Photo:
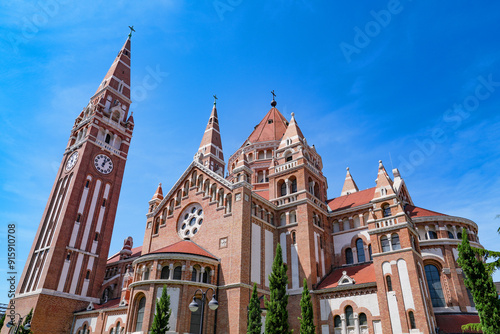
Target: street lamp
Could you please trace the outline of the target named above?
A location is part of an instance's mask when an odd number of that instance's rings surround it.
[[[197,289],[194,293],[193,297],[193,301],[189,304],[189,308],[191,312],[195,312],[199,309],[199,305],[195,300],[197,292],[201,292],[202,296],[201,305],[201,318],[200,325],[199,334],[202,334],[204,315],[204,309],[206,298],[206,296],[209,290],[213,291],[212,292],[212,298],[210,302],[208,304],[209,308],[214,311],[218,308],[219,304],[215,298],[215,291],[214,289],[209,287],[204,293],[201,289]]]
[[[16,326],[15,328],[15,331],[11,334],[16,334],[18,331],[24,318],[18,313],[15,313],[13,317],[11,317],[11,320],[6,324],[7,328],[11,328],[11,327]],[[22,327],[26,330],[29,330],[31,327],[31,323],[29,322]],[[19,316],[19,320],[17,324],[17,327],[16,324],[15,319],[16,315]],[[10,334],[10,331],[9,332]]]

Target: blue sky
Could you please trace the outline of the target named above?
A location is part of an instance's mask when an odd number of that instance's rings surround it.
[[[330,198],[340,195],[347,165],[361,189],[373,187],[379,159],[383,160],[387,169],[399,167],[415,203],[425,208],[474,220],[479,225],[481,242],[487,248],[498,250],[500,219],[494,219],[500,212],[500,138],[500,51],[498,39],[500,3],[405,1],[251,1],[247,0],[114,2],[96,1],[41,0],[40,2],[14,1],[0,4],[0,149],[0,211],[1,215],[0,248],[5,250],[7,223],[17,224],[17,266],[20,276],[53,183],[74,120],[95,91],[128,34],[128,25],[134,25],[137,32],[132,39],[132,65],[133,109],[136,124],[123,184],[110,252],[120,250],[124,238],[132,234],[135,246],[142,244],[148,202],[160,181],[167,192],[191,161],[198,147],[210,113],[214,93],[218,94],[218,111],[226,159],[239,147],[270,108],[271,90],[276,91],[279,110],[289,119],[292,112],[310,144],[314,144],[323,158],[324,174],[328,177]],[[0,275],[6,276],[6,252],[0,254]],[[0,302],[8,302],[6,287],[0,284]]]

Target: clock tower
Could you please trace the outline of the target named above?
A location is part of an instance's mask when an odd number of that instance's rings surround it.
[[[105,270],[119,196],[134,125],[133,117],[129,110],[131,102],[130,93],[131,36],[129,36],[89,103],[77,117],[74,124],[52,189],[13,301],[17,312],[24,316],[33,308],[32,329],[37,333],[69,333],[74,311],[84,309],[91,303],[99,303],[98,293],[104,278]]]

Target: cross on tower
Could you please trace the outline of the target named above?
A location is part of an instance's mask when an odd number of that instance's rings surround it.
[[[274,90],[272,90],[271,93],[273,96],[273,100],[275,100],[276,94],[275,95]]]
[[[216,95],[213,95],[214,99],[214,107],[216,104],[217,99],[218,99]]]
[[[136,32],[135,31],[133,26],[127,26],[130,28],[130,32],[128,36],[130,39],[132,36],[132,32]]]

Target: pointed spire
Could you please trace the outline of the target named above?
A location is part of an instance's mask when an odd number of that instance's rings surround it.
[[[158,187],[154,195],[153,194],[152,200],[156,200],[157,199],[161,200],[165,197],[163,197],[162,185],[163,184],[159,183]]]
[[[214,94],[214,105],[201,142],[198,151],[200,154],[202,164],[214,171],[223,175],[225,165],[222,146],[221,138],[216,105],[217,98]]]
[[[294,114],[292,111],[291,115],[291,119],[286,131],[283,136],[280,144],[278,148],[279,149],[283,148],[289,145],[298,141],[298,140],[302,142],[303,142],[304,138],[304,136],[297,123],[294,116]]]
[[[359,190],[355,182],[352,177],[350,171],[348,166],[346,176],[342,190],[341,195],[342,196],[353,193],[357,192]]]
[[[285,117],[281,114],[277,108],[272,107],[257,126],[256,125],[253,131],[244,143],[242,147],[248,143],[252,143],[270,141],[280,141],[286,131],[288,124],[288,122]]]
[[[108,89],[126,101],[130,101],[130,84],[131,48],[131,40],[129,36],[125,42],[115,59],[97,90],[96,94],[106,89]],[[124,101],[120,102],[124,104]]]
[[[388,194],[394,193],[393,186],[393,182],[391,178],[389,176],[382,162],[382,160],[379,160],[378,177],[377,175],[376,184],[377,190],[375,194],[375,198],[377,197],[384,196]],[[384,189],[382,194],[380,190],[380,189]],[[379,196],[376,195],[378,194]]]

